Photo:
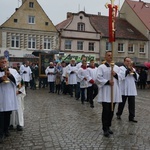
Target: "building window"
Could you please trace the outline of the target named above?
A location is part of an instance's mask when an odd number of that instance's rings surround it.
[[[83,50],[83,41],[77,41],[77,50]]]
[[[144,44],[140,44],[139,51],[139,53],[145,53],[145,45]]]
[[[47,27],[49,23],[47,22],[45,22],[45,24]]]
[[[65,40],[65,49],[67,49],[71,50],[71,40]]]
[[[18,19],[14,19],[14,22],[17,23],[18,21]]]
[[[89,51],[94,51],[94,42],[89,42],[89,47],[88,45],[89,49],[88,47]]]
[[[124,47],[123,49],[124,45],[123,43],[118,43],[118,52],[124,52]]]
[[[44,49],[51,49],[51,45],[50,40],[49,38],[44,38]]]
[[[36,38],[34,37],[28,37],[28,48],[31,49],[35,49],[36,47]]]
[[[128,44],[128,51],[129,53],[133,53],[134,52],[134,48],[133,44]]]
[[[111,43],[110,42],[106,42],[106,51],[111,51]]]
[[[28,23],[31,24],[35,24],[35,16],[29,16],[28,19]]]
[[[80,31],[85,31],[85,24],[83,23],[78,23],[77,26],[77,30]]]
[[[17,36],[12,35],[11,38],[11,47],[15,48],[19,48],[20,46],[20,38],[21,37]]]
[[[29,7],[32,8],[34,7],[34,2],[29,2]]]

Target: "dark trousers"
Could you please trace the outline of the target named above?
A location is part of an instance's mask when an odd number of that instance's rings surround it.
[[[95,103],[93,103],[93,99],[97,96],[98,92],[98,86],[95,84],[94,84],[90,87],[88,87],[87,92],[88,98],[91,106],[92,105]]]
[[[118,107],[118,111],[117,111],[116,115],[121,116],[123,112],[124,107],[127,99],[128,97],[128,104],[129,116],[129,120],[130,120],[134,119],[135,115],[135,96],[122,96],[122,101],[123,102],[119,103]]]
[[[108,127],[111,127],[112,118],[113,118],[114,111],[111,110],[111,103],[102,102],[102,128],[105,132],[106,131],[110,128]],[[115,103],[114,106],[115,108]]]
[[[81,94],[81,102],[84,103],[85,99],[85,89],[87,88],[80,88]]]
[[[28,84],[29,82],[24,81],[25,86],[25,90],[27,90],[27,88],[29,85]]]
[[[10,117],[11,111],[6,111],[4,112],[0,112],[0,138],[2,138],[5,134],[6,132],[7,134],[8,130],[10,123]]]
[[[61,89],[61,84],[57,84],[56,87],[55,93],[58,93],[58,95]]]
[[[67,94],[68,92],[70,95],[69,86],[70,85],[66,85],[66,82],[63,82],[63,94]]]
[[[40,76],[39,81],[39,88],[42,88],[40,87],[44,88],[48,86],[48,83],[47,78],[41,78]]]
[[[78,84],[73,84],[75,85],[69,85],[69,87],[70,95],[73,96],[73,92],[75,89],[75,96],[76,94],[76,85]]]
[[[80,87],[80,82],[77,82],[76,89],[76,94],[75,96],[78,100],[80,97],[81,92]]]
[[[54,93],[54,82],[49,82],[49,86],[50,92]]]

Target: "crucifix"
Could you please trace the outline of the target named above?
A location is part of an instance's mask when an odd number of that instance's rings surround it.
[[[110,0],[111,2],[111,4],[106,3],[105,7],[108,8],[109,8],[109,41],[111,44],[112,58],[113,60],[114,50],[115,34],[115,20],[118,8],[118,6],[116,5],[114,5],[114,1],[116,0]],[[114,110],[113,105],[113,96],[114,98],[113,93],[113,86],[111,86],[111,108],[112,112]],[[111,79],[113,82],[113,78],[112,71],[113,73],[114,62],[112,61],[111,65],[110,63],[111,67]]]

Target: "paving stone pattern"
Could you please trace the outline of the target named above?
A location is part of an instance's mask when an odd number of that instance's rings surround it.
[[[25,99],[25,126],[23,131],[19,132],[15,130],[11,131],[11,136],[6,139],[3,144],[0,144],[0,150],[150,150],[150,89],[142,90],[138,90],[138,95],[136,98],[136,118],[134,118],[138,120],[138,123],[134,123],[128,122],[128,105],[126,104],[122,117],[122,120],[117,120],[115,114],[114,116],[111,129],[114,131],[114,134],[107,138],[103,136],[101,118],[101,114],[102,108],[100,104],[95,101],[95,109],[90,108],[89,103],[85,102],[83,106],[80,100],[75,100],[75,98],[68,95],[58,95],[54,93],[48,93],[48,89],[28,90],[27,95]],[[116,108],[115,111],[116,114]]]

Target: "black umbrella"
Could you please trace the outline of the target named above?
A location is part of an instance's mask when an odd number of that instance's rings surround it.
[[[31,53],[35,56],[38,56],[39,58],[39,54],[43,54],[47,53],[43,50],[36,50]]]
[[[140,68],[148,69],[148,67],[147,67],[143,64],[136,64],[133,66]]]
[[[59,50],[52,50],[47,52],[49,53],[47,54],[54,54],[52,55],[56,54],[59,54]]]

